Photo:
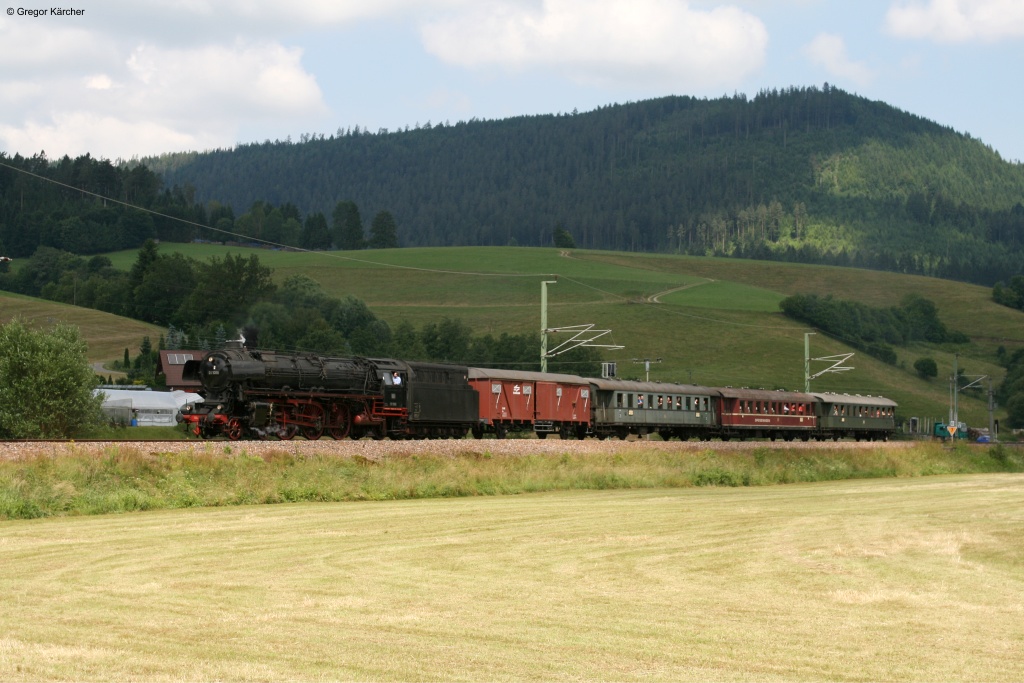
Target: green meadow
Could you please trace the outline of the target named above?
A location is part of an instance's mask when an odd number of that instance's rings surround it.
[[[203,259],[228,253],[256,253],[281,281],[293,274],[306,274],[335,296],[356,295],[391,325],[407,320],[417,326],[448,316],[463,320],[479,334],[519,333],[539,329],[541,281],[558,279],[548,287],[550,327],[590,324],[612,331],[603,341],[625,346],[623,350],[606,352],[606,359],[619,362],[619,376],[643,378],[643,367],[633,359],[662,359],[651,365],[651,380],[735,386],[803,389],[804,328],[778,312],[778,301],[794,293],[830,294],[876,306],[895,305],[907,294],[919,294],[935,302],[946,325],[971,335],[972,345],[962,348],[921,344],[898,349],[899,363],[895,368],[858,353],[851,362],[854,371],[823,376],[812,384],[812,390],[889,396],[901,404],[900,415],[945,419],[948,412],[948,381],[958,351],[960,368],[968,375],[988,375],[997,385],[1003,372],[994,359],[999,345],[1011,351],[1024,345],[1024,314],[993,304],[988,288],[942,280],[847,268],[681,256],[528,248],[438,248],[312,253],[233,248],[214,245],[164,244],[160,248]],[[987,426],[988,418],[984,397],[964,394],[960,402],[961,418],[974,425]],[[850,352],[848,346],[819,334],[810,337],[812,358]],[[939,380],[921,381],[912,370],[914,361],[928,355],[939,364]],[[111,254],[115,266],[128,269],[135,260],[135,251]],[[820,362],[811,371],[825,369]]]
[[[748,488],[653,488],[422,500],[246,506],[3,522],[0,526],[0,593],[0,679],[7,681],[188,681],[192,680],[515,681],[570,680],[663,681],[1015,681],[1024,678],[1022,499],[1024,479],[1011,473],[877,479]]]

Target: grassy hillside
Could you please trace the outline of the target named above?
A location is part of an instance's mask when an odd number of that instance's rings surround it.
[[[549,325],[553,327],[591,323],[613,332],[608,339],[627,348],[605,354],[608,360],[618,361],[620,376],[643,377],[643,368],[632,359],[663,359],[651,366],[651,379],[721,385],[800,389],[803,383],[804,328],[778,312],[778,301],[796,292],[827,294],[879,306],[896,303],[911,292],[934,300],[946,325],[969,334],[975,343],[961,350],[960,366],[969,375],[991,375],[998,383],[1003,371],[993,360],[998,344],[1012,350],[1024,344],[1024,315],[993,304],[986,288],[935,279],[842,268],[707,258],[521,248],[440,248],[316,253],[246,250],[209,245],[165,244],[160,248],[201,258],[233,252],[255,253],[274,270],[277,281],[299,273],[312,277],[334,296],[356,295],[393,326],[406,319],[417,326],[446,317],[460,318],[480,334],[520,333],[539,329],[540,281],[559,278],[549,289]],[[901,368],[893,368],[860,353],[853,358],[854,372],[823,377],[812,384],[814,390],[887,395],[900,402],[902,415],[941,418],[948,413],[948,376],[952,373],[954,347],[915,346],[898,350]],[[984,402],[964,396],[960,416],[977,425],[988,425]],[[848,352],[847,346],[821,335],[812,336],[812,358]],[[923,381],[910,369],[920,356],[931,356],[939,363],[939,380]],[[134,251],[111,254],[115,266],[127,269],[135,261]]]
[[[90,361],[99,362],[121,359],[125,348],[129,348],[133,355],[138,353],[139,343],[144,336],[149,336],[154,343],[165,330],[157,326],[99,311],[4,292],[0,292],[0,324],[18,317],[35,326],[45,327],[62,322],[79,327],[89,346],[88,355]]]

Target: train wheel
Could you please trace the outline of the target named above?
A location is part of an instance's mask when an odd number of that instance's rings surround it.
[[[546,439],[549,433],[545,432],[536,432],[537,438],[542,439]]]
[[[278,437],[282,440],[291,440],[297,435],[298,431],[298,427],[293,424],[289,424],[284,427],[278,432]]]
[[[318,403],[310,403],[305,406],[301,419],[312,422],[312,425],[304,426],[300,427],[300,432],[305,439],[310,440],[316,440],[320,438],[324,431],[324,410]]]
[[[474,424],[471,430],[474,439],[483,439],[483,427],[477,424]]]
[[[243,427],[241,421],[237,418],[231,418],[225,427],[224,432],[228,439],[235,441],[241,439],[243,432]]]
[[[334,404],[331,409],[331,416],[329,430],[331,437],[336,440],[341,440],[346,438],[349,434],[351,427],[350,411],[346,406],[338,404]]]
[[[497,425],[495,429],[496,437],[498,439],[504,439],[507,437],[508,431],[507,427],[503,425]]]

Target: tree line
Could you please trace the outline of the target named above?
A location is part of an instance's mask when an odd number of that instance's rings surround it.
[[[363,301],[351,296],[340,299],[327,294],[316,281],[304,275],[292,275],[279,285],[273,281],[273,269],[262,264],[257,255],[244,256],[231,254],[202,261],[179,254],[162,254],[157,244],[150,239],[139,249],[136,260],[128,272],[116,270],[105,255],[85,257],[43,246],[15,273],[0,273],[0,289],[101,310],[168,327],[167,348],[194,346],[211,349],[242,335],[262,348],[323,353],[333,355],[392,356],[410,360],[423,360],[539,370],[539,339],[536,334],[474,337],[468,324],[448,319],[416,329],[406,322],[393,328],[376,316]],[[599,373],[599,355],[592,349],[582,349],[554,360],[550,367],[577,373]]]
[[[897,356],[892,346],[903,346],[916,341],[940,344],[945,343],[966,344],[970,341],[966,334],[949,330],[939,318],[935,303],[917,295],[907,295],[898,307],[877,308],[857,302],[838,299],[830,295],[823,297],[812,295],[793,295],[780,302],[780,308],[786,316],[815,327],[830,336],[890,364],[896,364]],[[930,368],[923,365],[914,367],[923,376],[931,375]]]
[[[195,188],[187,183],[163,189],[163,179],[143,165],[119,165],[87,155],[50,161],[43,153],[29,158],[0,153],[0,256],[27,258],[43,247],[84,255],[141,247],[147,240],[176,242],[205,241],[254,242],[316,250],[339,249],[398,248],[398,226],[393,214],[385,209],[376,212],[367,230],[357,204],[349,199],[335,202],[329,218],[321,211],[310,212],[305,218],[295,204],[287,201],[277,207],[263,200],[254,200],[246,211],[236,217],[233,207],[215,201],[197,202]]]

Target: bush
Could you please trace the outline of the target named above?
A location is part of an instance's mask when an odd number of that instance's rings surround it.
[[[927,380],[937,377],[938,373],[937,362],[931,358],[921,358],[914,362],[913,367],[920,377]]]

